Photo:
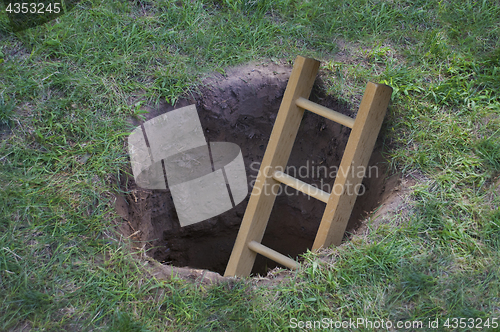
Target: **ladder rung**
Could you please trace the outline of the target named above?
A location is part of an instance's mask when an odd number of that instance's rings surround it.
[[[280,171],[275,171],[272,176],[276,180],[284,184],[304,193],[321,201],[325,203],[329,203],[328,202],[330,195],[326,192],[318,188],[299,180]]]
[[[295,102],[297,106],[315,113],[326,118],[348,127],[353,128],[355,120],[353,118],[332,110],[326,107],[322,106],[300,96]]]
[[[259,243],[255,241],[252,241],[248,244],[248,248],[255,252],[260,254],[278,263],[291,269],[297,269],[299,265],[297,262],[290,258],[285,256],[282,254]]]

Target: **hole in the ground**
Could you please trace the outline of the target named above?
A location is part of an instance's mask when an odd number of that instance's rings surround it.
[[[177,103],[176,108],[196,103],[199,116],[207,139],[212,142],[230,142],[238,144],[242,151],[249,183],[249,192],[259,169],[292,67],[273,65],[240,67],[227,72],[227,76],[218,75],[206,80],[206,85],[190,100],[181,100]],[[196,224],[180,227],[170,190],[148,190],[137,187],[132,179],[128,178],[121,184],[130,194],[117,200],[117,211],[127,221],[122,227],[123,234],[147,244],[148,254],[159,261],[176,266],[206,269],[223,274],[230,256],[249,197],[232,209],[215,217]],[[327,185],[333,185],[335,168],[339,166],[347,141],[350,129],[306,111],[288,163],[290,175],[328,191]],[[311,248],[326,204],[292,190],[282,186],[282,193],[277,197],[262,244],[286,255],[296,257]],[[370,159],[369,175],[363,180],[362,194],[358,197],[346,231],[351,232],[359,227],[364,217],[379,205],[385,192],[389,191],[392,181],[385,182],[386,168],[378,146]],[[356,116],[352,106],[339,103],[334,97],[324,95],[321,80],[317,79],[310,99],[349,116]],[[272,261],[258,254],[252,273],[266,274],[267,270],[278,265]],[[172,110],[171,106],[165,105],[156,110],[151,109],[146,120]]]

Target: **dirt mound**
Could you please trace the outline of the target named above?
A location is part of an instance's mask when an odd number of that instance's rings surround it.
[[[272,64],[243,66],[227,71],[226,75],[217,74],[205,80],[198,93],[188,99],[178,100],[175,109],[195,103],[207,139],[212,142],[230,142],[238,144],[242,151],[249,184],[249,193],[259,169],[286,86],[291,70],[291,66]],[[117,212],[127,221],[121,228],[122,233],[144,243],[149,255],[161,262],[176,266],[206,269],[223,274],[231,252],[249,197],[232,209],[211,219],[180,228],[170,190],[148,190],[137,187],[132,178],[123,179],[122,187],[131,194],[117,198]],[[287,166],[295,166],[290,175],[321,188],[333,184],[334,178],[331,171],[338,167],[346,145],[350,129],[306,111]],[[284,254],[295,257],[311,248],[326,204],[288,188],[278,196],[263,240],[263,244]],[[363,182],[363,189],[358,198],[347,228],[348,232],[355,230],[366,215],[379,205],[385,193],[397,184],[393,181],[385,182],[386,168],[378,146],[370,161],[369,173]],[[347,115],[354,117],[356,111],[349,105],[339,103],[334,97],[325,95],[321,79],[316,80],[310,100]],[[275,267],[276,263],[259,255],[254,266],[253,273],[265,274],[268,269]],[[175,108],[164,104],[157,109],[150,109],[146,121]]]

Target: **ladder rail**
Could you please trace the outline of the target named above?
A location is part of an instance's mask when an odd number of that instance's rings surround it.
[[[295,105],[295,100],[301,97],[308,98],[318,71],[320,63],[313,59],[298,56],[293,67],[271,134],[267,148],[242,221],[225,273],[226,276],[249,276],[257,254],[248,248],[248,243],[252,241],[261,242],[263,237],[276,196],[276,192],[268,188],[280,184],[271,176],[274,168],[283,169],[288,160],[305,110]]]
[[[355,188],[361,185],[379,132],[392,94],[392,88],[386,85],[369,82],[367,86],[358,111],[355,123],[349,137],[333,187],[333,188],[344,187],[341,194],[331,194],[319,227],[312,249],[314,251],[322,247],[327,247],[333,244],[338,246],[341,242],[357,196]],[[362,172],[363,176],[357,177]]]

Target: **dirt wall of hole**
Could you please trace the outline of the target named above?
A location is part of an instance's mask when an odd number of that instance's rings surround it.
[[[271,64],[253,64],[227,71],[225,75],[217,74],[204,80],[204,84],[197,93],[176,103],[175,109],[195,103],[207,140],[213,142],[232,142],[238,144],[242,151],[249,184],[249,194],[263,157],[291,70],[291,66]],[[170,190],[148,190],[137,187],[132,177],[123,177],[121,185],[129,194],[117,198],[116,207],[118,213],[124,220],[120,230],[125,236],[130,237],[145,248],[150,256],[165,264],[205,269],[223,274],[234,244],[239,227],[250,195],[234,208],[213,218],[185,227],[180,227]],[[288,188],[289,195],[283,193],[277,197],[262,244],[294,258],[311,247],[326,204]],[[317,177],[318,166],[330,170],[339,166],[348,137],[350,129],[306,111],[287,166],[303,167],[303,173],[298,173],[300,179],[321,188],[326,181],[333,185],[334,178]],[[347,228],[348,232],[355,230],[366,215],[375,208],[394,184],[385,182],[385,168],[378,144],[369,164],[378,167],[378,173],[364,179],[364,194],[358,197]],[[321,80],[317,79],[309,99],[354,118],[356,112],[352,106],[339,103],[334,97],[325,95]],[[265,274],[267,269],[275,267],[276,263],[258,255],[253,273]],[[148,120],[175,108],[165,104],[156,109],[149,109]],[[133,125],[141,125],[136,121]]]

